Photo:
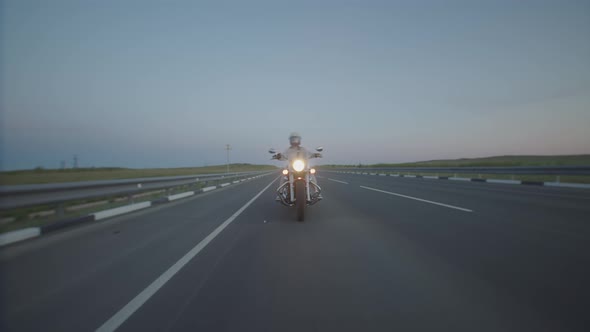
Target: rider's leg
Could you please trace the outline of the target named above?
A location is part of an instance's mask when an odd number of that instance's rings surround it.
[[[317,180],[315,176],[315,175],[312,174],[310,177],[310,182],[311,182],[317,185]],[[319,193],[318,198],[323,198],[321,194],[322,193]],[[311,187],[314,188],[314,192],[311,193],[312,195],[315,194],[315,190],[316,191],[314,186]]]
[[[278,188],[279,188],[288,180],[287,177],[288,176],[282,175],[281,174],[279,186]],[[277,195],[275,199],[275,201],[281,201],[281,200],[278,193],[277,194]]]

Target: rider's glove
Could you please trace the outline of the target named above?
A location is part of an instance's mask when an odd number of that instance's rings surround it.
[[[273,160],[274,159],[280,160],[282,158],[282,154],[281,153],[277,153],[277,154],[273,156]]]
[[[313,157],[317,158],[321,158],[322,156],[322,154],[320,153],[315,153],[314,152]]]

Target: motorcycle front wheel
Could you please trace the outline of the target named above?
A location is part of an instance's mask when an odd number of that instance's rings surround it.
[[[295,194],[296,202],[297,221],[301,221],[300,222],[304,221],[305,216],[306,198],[306,194],[305,183],[302,181],[296,181],[295,184]]]

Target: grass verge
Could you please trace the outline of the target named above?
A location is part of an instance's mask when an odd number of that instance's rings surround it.
[[[55,169],[42,169],[10,171],[0,172],[0,185],[7,185],[38,184],[72,182],[124,179],[141,178],[192,175],[222,173],[226,172],[226,165],[218,165],[216,166],[180,168],[131,169],[127,168],[90,168],[68,169],[59,170]],[[229,168],[230,172],[268,171],[278,169],[274,166],[270,165],[235,164],[231,164]]]

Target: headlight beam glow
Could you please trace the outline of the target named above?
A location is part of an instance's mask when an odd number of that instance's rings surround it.
[[[293,169],[297,172],[301,172],[305,168],[305,164],[302,160],[298,159],[294,161],[292,167],[293,165]]]

